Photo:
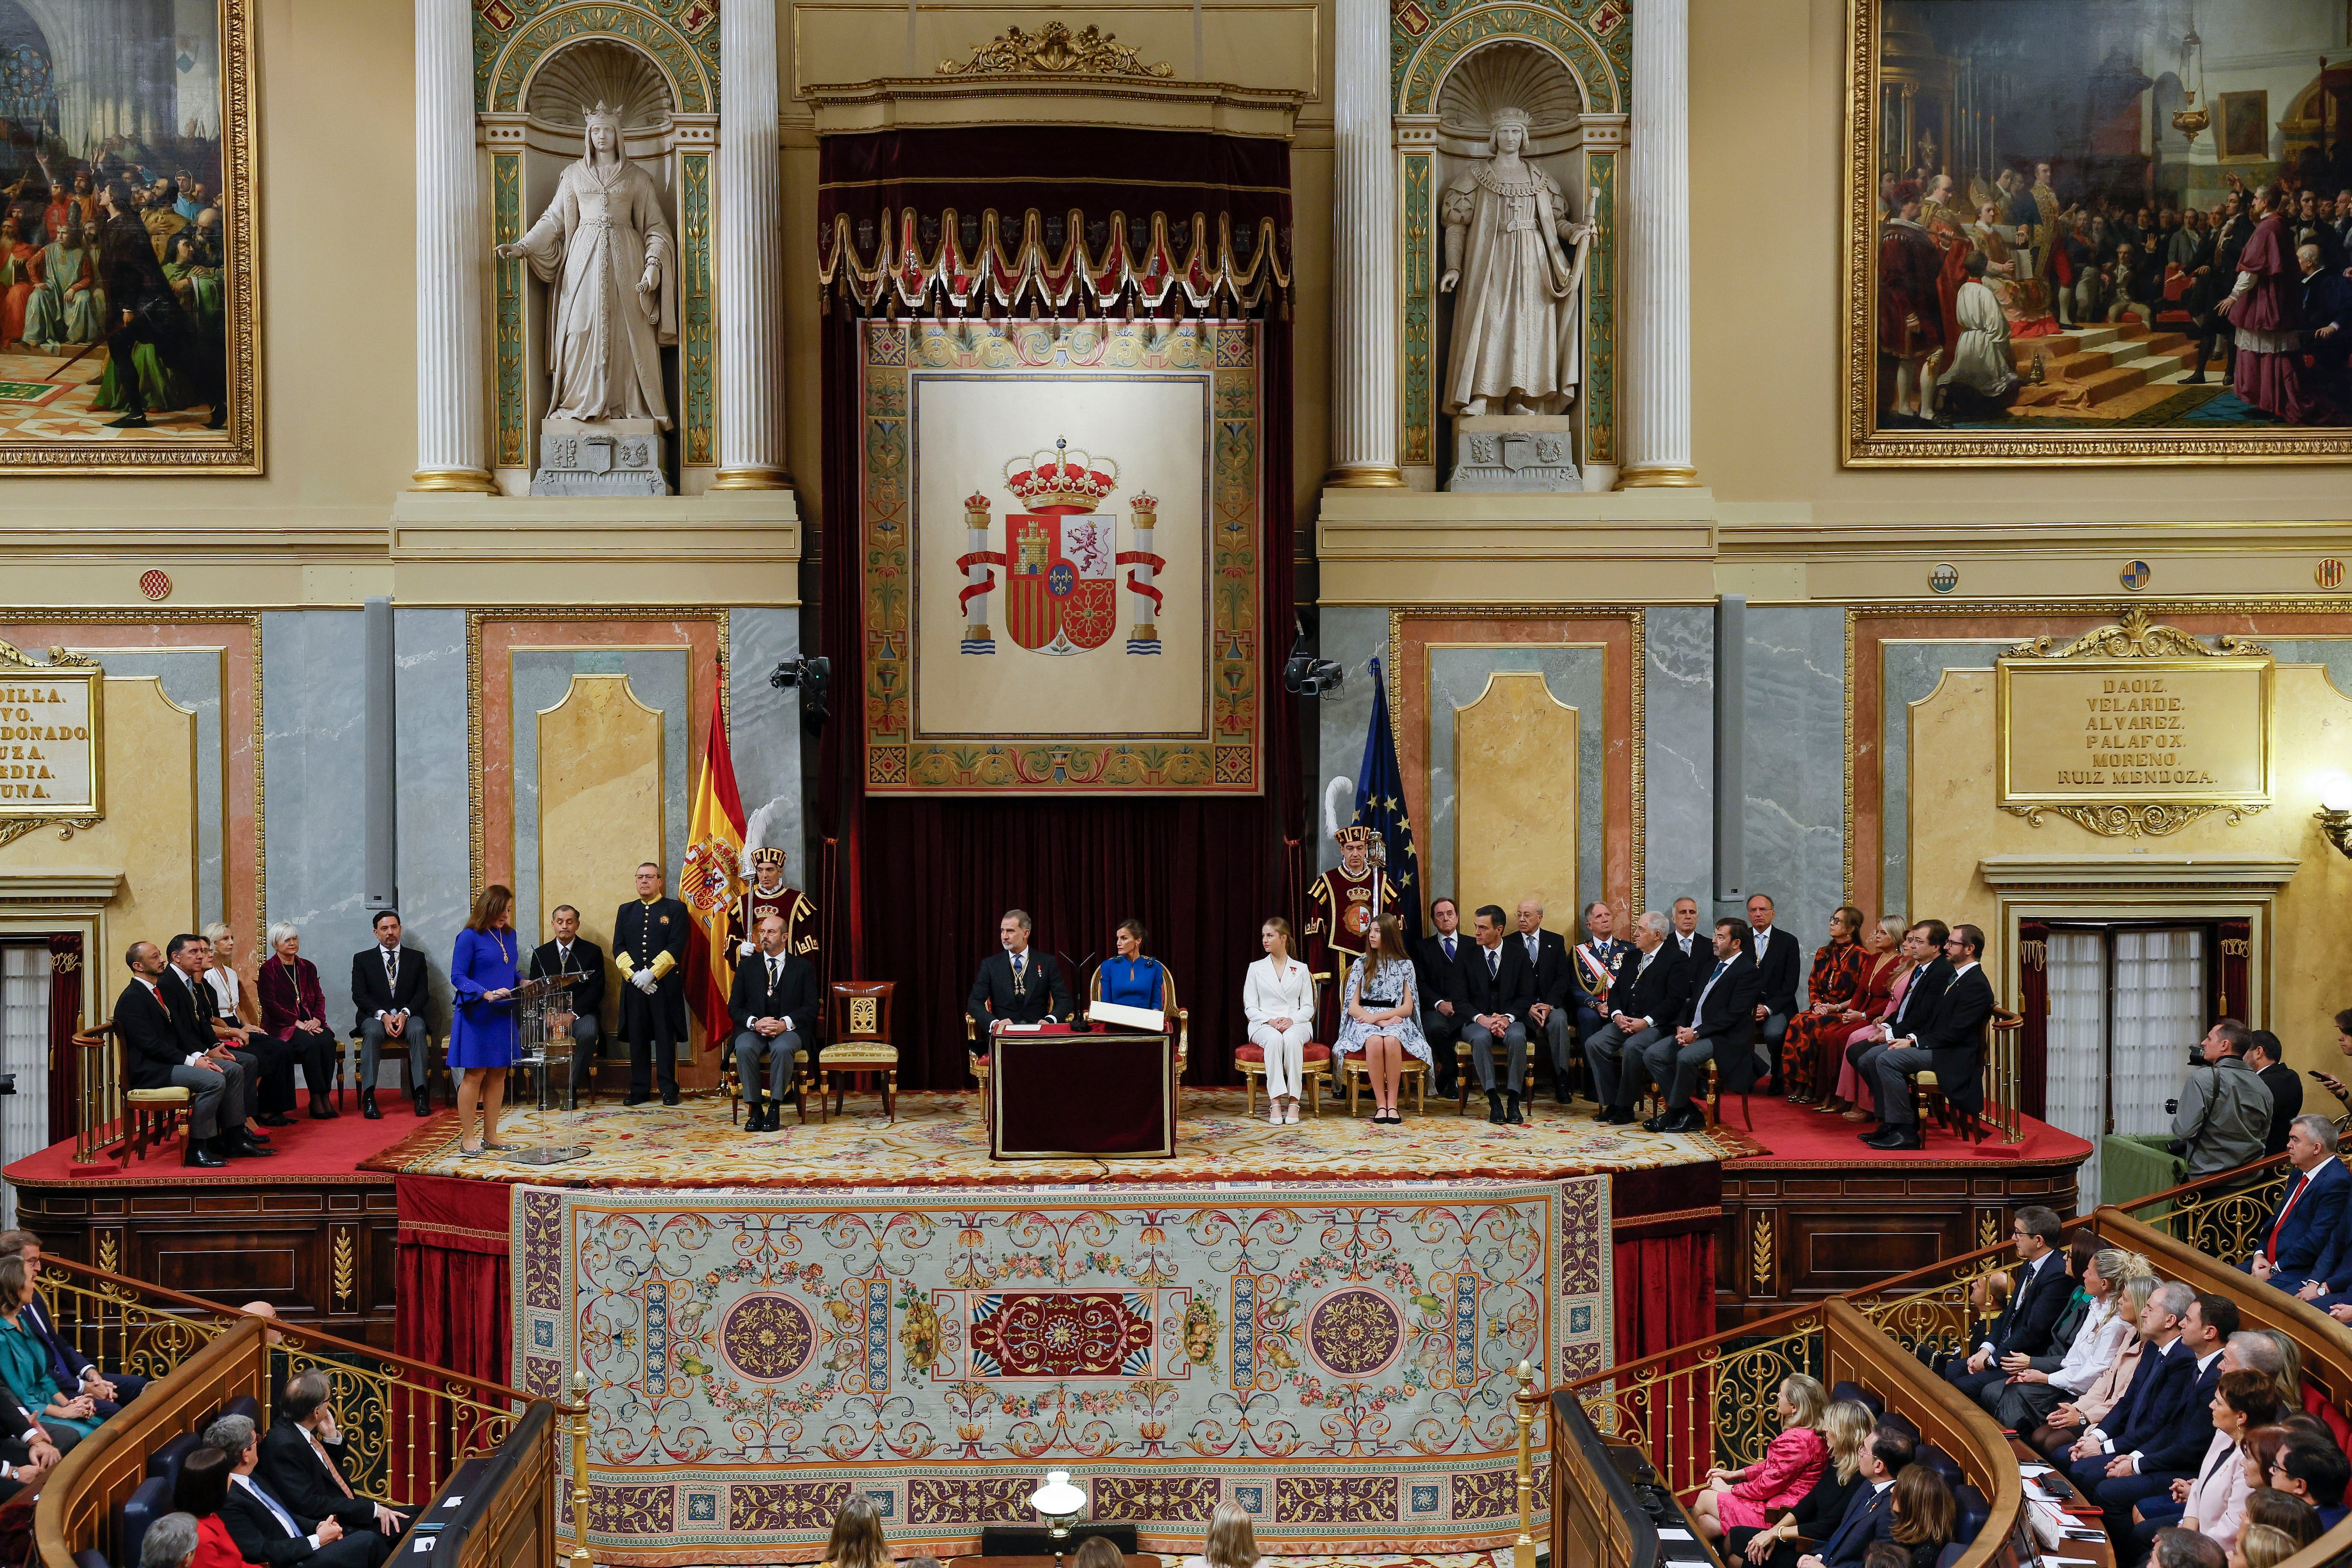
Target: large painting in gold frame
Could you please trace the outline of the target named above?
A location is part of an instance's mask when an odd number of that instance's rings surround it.
[[[1847,467],[2341,461],[2352,457],[2352,382],[2339,349],[2306,359],[2295,245],[2317,226],[2331,270],[2352,263],[2333,214],[2302,215],[2299,191],[2331,195],[2352,184],[2352,127],[2327,108],[2352,87],[2317,65],[2329,37],[2255,65],[2240,35],[2288,37],[2305,25],[2291,0],[2196,5],[2192,24],[2165,0],[1848,0],[1842,460]],[[2215,308],[2248,255],[2263,267],[2263,303],[2232,306],[2241,328],[2280,317],[2262,353],[2238,353],[2237,331]],[[2258,158],[2219,145],[2219,114],[2256,89],[2278,115]],[[2291,205],[2270,225],[2227,210],[2266,185],[2291,193]]]
[[[214,5],[123,7],[100,48],[68,7],[17,7],[21,26],[1,42],[0,105],[12,132],[0,160],[0,187],[9,187],[0,244],[0,464],[16,472],[52,475],[259,474],[262,464],[258,379],[257,176],[255,141],[254,0],[217,0]],[[140,279],[146,307],[126,315],[122,238],[144,228],[156,265]]]

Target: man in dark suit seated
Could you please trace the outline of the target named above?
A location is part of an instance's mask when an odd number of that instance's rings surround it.
[[[1661,1037],[1648,1050],[1644,1062],[1651,1078],[1664,1089],[1665,1110],[1642,1124],[1650,1132],[1697,1131],[1706,1121],[1693,1102],[1703,1063],[1713,1058],[1723,1092],[1746,1093],[1754,1081],[1756,1064],[1753,1050],[1759,975],[1742,939],[1742,921],[1727,918],[1716,923],[1713,941],[1715,963],[1704,979],[1694,980],[1695,989],[1672,1035]]]
[[[2011,1356],[2039,1357],[2064,1350],[2053,1344],[2054,1327],[2076,1284],[2066,1272],[2061,1250],[2065,1226],[2053,1210],[2031,1205],[2014,1212],[2011,1237],[2020,1262],[2012,1276],[2011,1294],[2006,1309],[1989,1323],[1969,1355],[1949,1357],[1942,1370],[1947,1380],[1981,1403],[1986,1390],[2004,1384],[2009,1374],[2003,1360]]]
[[[1462,1033],[1475,1073],[1488,1100],[1491,1124],[1526,1124],[1521,1100],[1526,1071],[1529,1018],[1538,997],[1536,973],[1523,943],[1505,940],[1506,915],[1498,905],[1478,908],[1474,916],[1475,948],[1462,961],[1471,1016]],[[1507,1056],[1507,1087],[1498,1087],[1493,1054],[1499,1045]]]
[[[561,978],[571,992],[572,1020],[568,1027],[574,1047],[567,1079],[566,1109],[576,1109],[582,1064],[589,1064],[591,1075],[601,1054],[601,1014],[605,990],[605,957],[600,946],[579,936],[580,914],[572,905],[559,905],[549,917],[555,939],[535,949],[530,964],[530,979]]]
[[[1470,939],[1459,930],[1459,907],[1452,898],[1442,896],[1432,901],[1431,913],[1435,933],[1417,940],[1412,947],[1418,996],[1422,1005],[1422,1026],[1434,1058],[1435,1091],[1441,1096],[1455,1093],[1456,1047],[1470,1016],[1466,975],[1461,962]]]
[[[37,1293],[24,1310],[24,1319],[48,1353],[52,1375],[61,1394],[68,1399],[86,1394],[93,1400],[95,1413],[101,1418],[110,1416],[142,1392],[149,1380],[134,1373],[104,1373],[71,1342],[58,1334],[45,1301]],[[16,1229],[0,1232],[0,1257],[19,1256],[28,1274],[37,1282],[42,1256],[40,1241],[29,1231]]]
[[[787,951],[786,917],[772,912],[762,916],[758,924],[758,952],[738,961],[730,996],[730,1015],[737,1029],[731,1043],[745,1099],[751,1104],[746,1130],[750,1134],[779,1130],[782,1103],[793,1079],[795,1058],[811,1049],[820,1010],[817,978],[808,961]],[[756,1100],[751,1100],[762,1054],[770,1059],[766,1081]]]
[[[392,1550],[392,1538],[374,1530],[347,1531],[338,1517],[297,1513],[257,1472],[261,1454],[253,1421],[242,1415],[224,1415],[205,1428],[202,1442],[230,1456],[234,1460],[227,1496],[218,1512],[237,1549],[248,1563],[285,1568],[300,1563],[320,1568],[378,1568]]]
[[[1912,1463],[1918,1446],[1914,1436],[1899,1427],[1883,1423],[1876,1427],[1863,1452],[1858,1468],[1867,1486],[1856,1491],[1837,1528],[1816,1552],[1800,1556],[1797,1568],[1860,1568],[1872,1542],[1891,1540],[1894,1522],[1890,1489],[1899,1471]]]
[[[1905,933],[1899,948],[1908,971],[1900,982],[1904,988],[1893,1016],[1872,1026],[1846,1047],[1845,1057],[1864,1086],[1875,1086],[1875,1064],[1895,1037],[1906,1037],[1932,1017],[1937,999],[1951,981],[1953,968],[1941,952],[1949,933],[1943,921],[1932,919],[1915,923]],[[1867,1113],[1858,1110],[1849,1113],[1858,1120]]]
[[[288,1381],[277,1403],[277,1419],[259,1441],[257,1474],[272,1497],[297,1518],[335,1519],[346,1532],[377,1531],[389,1541],[404,1530],[408,1520],[392,1508],[354,1493],[343,1470],[347,1448],[330,1399],[331,1384],[327,1372],[314,1367]]]
[[[1932,1068],[1947,1103],[1958,1111],[1975,1112],[1982,1108],[1981,1072],[1987,1044],[1986,1029],[1995,1006],[1991,988],[1979,961],[1984,938],[1979,928],[1964,923],[1949,929],[1943,954],[1952,966],[1952,977],[1937,1000],[1935,1009],[1911,1037],[1890,1038],[1886,1048],[1874,1055],[1873,1089],[1884,1125],[1877,1132],[1859,1135],[1864,1143],[1880,1150],[1916,1150],[1924,1146],[1911,1102],[1910,1076]]]
[[[968,1001],[968,1016],[974,1021],[983,1050],[998,1025],[1067,1021],[1076,1015],[1071,991],[1053,955],[1031,951],[1033,921],[1026,910],[1009,910],[1000,921],[1001,949],[983,959]]]
[[[2339,1279],[2352,1285],[2352,1237],[2346,1233],[2347,1197],[2352,1197],[2352,1174],[2337,1157],[2339,1132],[2325,1115],[2298,1115],[2289,1126],[2285,1147],[2290,1175],[2279,1203],[2257,1235],[2257,1248],[2240,1267],[2274,1288],[2309,1300],[2329,1292]]]
[[[79,1439],[79,1436],[60,1425],[54,1439],[5,1388],[0,1385],[0,1431],[10,1435],[0,1437],[0,1501],[4,1501],[16,1491],[36,1484]]]
[[[1777,1073],[1780,1049],[1788,1026],[1798,1009],[1797,993],[1803,967],[1799,941],[1793,932],[1777,929],[1775,901],[1760,892],[1747,900],[1748,928],[1742,936],[1758,967],[1759,984],[1753,1014],[1758,1027],[1753,1045],[1768,1063],[1767,1073]]]
[[[2234,1302],[2216,1294],[2191,1295],[2179,1340],[2168,1349],[2172,1371],[2164,1386],[2174,1394],[2168,1402],[2152,1398],[2139,1405],[2107,1451],[2103,1473],[2097,1458],[2075,1468],[2086,1495],[2103,1508],[2110,1541],[2127,1542],[2133,1538],[2133,1509],[2146,1500],[2167,1497],[2175,1480],[2196,1478],[2215,1430],[2210,1404],[2222,1372],[2221,1359],[2228,1337],[2239,1330],[2240,1315]]]
[[[1517,909],[1517,930],[1506,944],[1518,947],[1529,962],[1534,975],[1535,999],[1526,1016],[1531,1046],[1538,1037],[1549,1046],[1546,1057],[1552,1068],[1556,1100],[1565,1105],[1572,1097],[1569,1086],[1569,1060],[1574,1040],[1575,991],[1568,946],[1559,933],[1542,929],[1545,911],[1540,901],[1531,898],[1520,900]]]
[[[426,1029],[423,1015],[426,994],[426,965],[423,953],[402,945],[402,921],[395,910],[377,911],[372,923],[377,944],[352,955],[352,994],[362,1047],[358,1087],[364,1119],[382,1119],[375,1094],[380,1058],[385,1047],[406,1051],[412,1090],[418,1098],[420,1116],[430,1113],[425,1099],[427,1085]]]
[[[217,1024],[217,999],[204,975],[210,963],[209,945],[201,936],[184,932],[173,937],[165,948],[167,964],[157,987],[189,1051],[205,1051],[210,1059],[220,1062],[229,1082],[221,1114],[223,1138],[219,1152],[231,1158],[268,1156],[269,1134],[261,1131],[254,1115],[266,1065],[264,1054],[239,1031],[226,1030]]]
[[[190,1090],[189,1132],[184,1142],[184,1164],[206,1167],[225,1166],[227,1159],[215,1148],[220,1139],[221,1113],[236,1068],[211,1057],[208,1051],[192,1051],[159,986],[168,963],[160,947],[150,942],[139,942],[131,945],[124,959],[133,977],[118,997],[111,1020],[122,1042],[127,1086],[139,1090],[179,1087]]]
[[[2322,1530],[2333,1529],[2347,1514],[2343,1500],[2347,1483],[2352,1483],[2352,1462],[2340,1449],[2314,1436],[2299,1436],[2284,1445],[2274,1459],[2268,1484],[2311,1503],[2318,1514]]]
[[[1633,1106],[1646,1074],[1646,1052],[1677,1025],[1689,1000],[1690,967],[1681,961],[1677,945],[1669,939],[1670,924],[1664,916],[1647,910],[1635,919],[1633,951],[1617,958],[1605,1002],[1609,1017],[1585,1041],[1586,1060],[1593,1078],[1600,1122],[1622,1125],[1633,1122]]]

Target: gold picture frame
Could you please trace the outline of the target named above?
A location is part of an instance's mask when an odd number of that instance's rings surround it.
[[[54,829],[61,839],[98,825],[105,816],[103,730],[104,670],[94,658],[59,647],[50,647],[47,663],[37,661],[5,641],[0,641],[0,846],[41,827]]]
[[[1972,126],[1994,153],[1974,175],[1983,182],[2009,153],[1982,131],[1988,116],[1969,120],[1961,110],[1933,97],[1935,71],[1949,60],[1902,26],[1894,52],[1883,47],[1887,12],[1919,5],[1924,0],[1847,0],[1843,132],[1845,214],[1841,265],[1843,347],[1839,462],[1848,468],[2343,462],[2352,458],[2352,429],[2276,424],[2140,423],[2117,416],[2100,421],[2080,411],[1959,422],[1952,426],[1881,426],[1882,392],[1895,381],[1895,361],[1881,353],[1878,327],[1879,248],[1886,217],[1880,187],[1897,172],[1882,167],[1882,143],[1899,136],[1906,173],[1914,154],[1931,158],[1927,166],[1953,175],[1955,201],[1969,203],[1970,172],[1953,151],[1956,138],[1966,147]],[[1921,128],[1933,129],[1934,153],[1922,153]],[[2049,26],[2064,26],[2063,6],[2053,8]],[[2047,341],[2053,357],[2064,346],[2053,336]]]
[[[216,0],[219,103],[218,166],[221,228],[220,310],[223,320],[226,424],[220,431],[203,428],[201,405],[196,423],[184,434],[142,433],[130,439],[111,432],[27,435],[0,426],[0,467],[21,477],[258,476],[264,469],[258,371],[261,343],[259,249],[260,198],[257,150],[255,0]],[[141,166],[180,161],[172,149],[142,150]],[[167,37],[161,41],[168,55],[186,40]]]
[[[2269,160],[2271,123],[2268,110],[2269,93],[2265,89],[2220,93],[2212,126],[2219,161],[2225,163],[2252,163]]]

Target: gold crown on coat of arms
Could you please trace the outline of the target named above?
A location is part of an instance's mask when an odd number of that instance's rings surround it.
[[[1006,488],[1034,510],[1055,508],[1091,512],[1118,487],[1118,466],[1108,458],[1096,458],[1084,452],[1072,452],[1064,437],[1053,448],[1010,459],[1005,466]]]

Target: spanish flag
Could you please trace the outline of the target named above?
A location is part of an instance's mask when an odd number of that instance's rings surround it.
[[[691,810],[688,846],[680,872],[678,894],[703,934],[688,950],[687,992],[702,1023],[706,1047],[718,1048],[728,1039],[728,997],[733,965],[727,950],[730,916],[742,887],[740,871],[745,822],[729,749],[723,696],[726,670],[720,666],[714,685],[705,757]]]

